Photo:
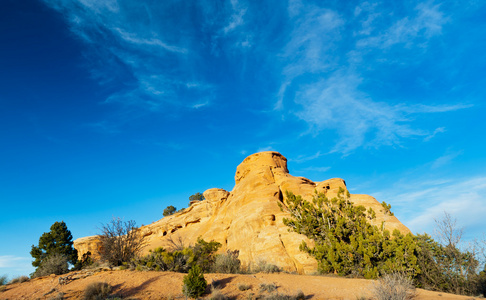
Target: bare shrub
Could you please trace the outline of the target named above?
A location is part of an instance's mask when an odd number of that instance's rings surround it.
[[[277,288],[277,286],[276,285],[272,283],[273,284],[269,284],[261,283],[259,287],[260,288],[260,292],[264,292],[266,291],[271,293],[272,292],[276,290]]]
[[[278,294],[278,293],[270,295],[264,298],[266,300],[302,300],[306,299],[304,294],[302,291],[298,291],[296,295],[292,295]]]
[[[239,253],[238,249],[234,251],[228,250],[227,253],[217,255],[215,259],[214,265],[213,268],[214,272],[219,273],[226,273],[235,274],[240,272],[241,268],[241,261],[238,259]]]
[[[228,299],[221,291],[221,290],[217,288],[213,288],[210,297],[211,300],[224,300]]]
[[[16,277],[11,280],[10,280],[8,284],[21,283],[26,282],[30,280],[28,276],[22,275],[23,276]]]
[[[145,238],[140,231],[135,225],[135,221],[132,220],[128,221],[124,221],[120,218],[113,218],[111,222],[102,226],[101,231],[100,238],[102,246],[101,254],[101,258],[113,266],[117,266],[121,265],[125,262],[129,262],[138,256],[145,245]]]
[[[377,300],[404,300],[413,299],[416,295],[415,288],[413,285],[412,281],[406,274],[402,273],[395,273],[391,274],[387,274],[379,279],[373,286],[373,293]]]
[[[277,266],[276,265],[267,263],[265,260],[261,259],[259,259],[256,264],[256,266],[252,268],[252,272],[256,273],[260,272],[265,273],[277,273],[281,271],[281,269]]]
[[[69,270],[68,259],[67,255],[56,253],[50,255],[41,262],[39,266],[34,273],[33,277],[47,276],[52,274],[59,275],[67,273]]]
[[[242,283],[239,283],[238,286],[237,286],[240,291],[243,291],[251,289],[251,285],[246,284]]]
[[[60,292],[54,296],[50,297],[49,300],[63,300],[64,298],[64,293]]]
[[[182,236],[178,235],[175,237],[171,235],[167,238],[167,242],[169,245],[168,249],[169,248],[173,251],[182,251],[185,247],[186,249],[185,242]]]
[[[110,295],[112,288],[108,283],[102,282],[95,282],[90,284],[89,284],[84,291],[83,299],[86,300],[100,300],[104,299]]]

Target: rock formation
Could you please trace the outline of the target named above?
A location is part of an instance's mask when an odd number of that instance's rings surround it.
[[[249,155],[237,168],[234,188],[230,193],[222,189],[213,188],[204,192],[205,200],[192,204],[189,208],[148,225],[140,227],[148,242],[147,250],[162,246],[169,249],[169,240],[180,240],[186,245],[194,244],[199,236],[207,241],[214,240],[222,244],[220,251],[239,250],[239,259],[247,266],[260,260],[276,265],[288,271],[301,273],[314,273],[317,269],[317,262],[311,257],[299,250],[299,245],[304,241],[311,243],[305,236],[289,231],[282,220],[289,215],[278,207],[278,203],[282,203],[286,190],[310,200],[316,191],[325,193],[328,198],[336,197],[340,187],[347,191],[344,180],[336,178],[320,182],[314,182],[306,178],[290,176],[287,167],[287,159],[277,152],[268,151]],[[380,203],[372,197],[367,195],[351,194],[350,200],[355,204],[373,208],[376,213],[375,225],[380,225],[384,221],[385,228],[391,231],[397,229],[403,233],[411,232],[397,218],[386,213]],[[100,246],[97,236],[76,239],[74,245],[80,255],[88,251],[96,253]]]

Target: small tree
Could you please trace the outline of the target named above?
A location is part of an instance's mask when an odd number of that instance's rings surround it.
[[[50,227],[50,231],[42,234],[39,241],[38,247],[33,245],[30,253],[35,260],[31,264],[38,269],[46,259],[56,254],[64,256],[69,264],[76,265],[78,254],[76,249],[73,246],[72,235],[64,221],[56,222]]]
[[[175,207],[171,205],[169,206],[168,206],[164,209],[163,214],[164,217],[169,216],[175,213],[176,211],[176,207]]]
[[[136,222],[132,220],[124,222],[121,218],[113,218],[111,222],[102,226],[100,235],[101,245],[101,258],[113,266],[117,266],[130,261],[138,256],[145,245],[145,238],[137,227],[135,227]]]
[[[187,297],[196,298],[200,296],[206,291],[207,283],[204,277],[201,269],[199,265],[195,265],[189,270],[188,275],[184,276],[183,281],[183,294]]]

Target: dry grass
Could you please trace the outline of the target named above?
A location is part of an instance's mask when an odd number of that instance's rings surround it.
[[[111,292],[112,287],[107,283],[103,282],[95,282],[90,284],[89,284],[84,291],[83,299],[86,300],[101,300],[106,298]]]
[[[31,279],[27,276],[23,275],[24,276],[20,276],[12,279],[8,284],[21,283],[29,281]]]
[[[395,273],[391,274],[388,274],[380,278],[377,283],[373,284],[373,293],[377,300],[407,300],[415,298],[416,294],[415,288],[412,283],[411,279],[404,273]]]
[[[239,283],[238,286],[237,286],[240,291],[243,291],[251,289],[251,285],[243,283]]]

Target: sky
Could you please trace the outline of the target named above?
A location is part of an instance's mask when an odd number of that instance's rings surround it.
[[[415,233],[433,233],[434,221],[449,212],[465,230],[465,241],[483,235],[486,225],[486,88],[486,3],[482,1],[345,1],[267,0],[263,1],[41,0],[3,0],[0,4],[0,270],[0,275],[27,275],[34,271],[30,249],[55,221],[65,221],[74,239],[99,233],[99,226],[118,216],[141,225],[159,220],[166,206],[187,207],[189,195],[214,187],[233,190],[236,166],[253,153],[271,150],[281,152],[288,160],[289,173],[316,181],[343,177],[351,193],[368,194],[391,205],[396,216]]]

